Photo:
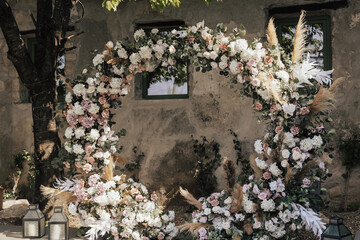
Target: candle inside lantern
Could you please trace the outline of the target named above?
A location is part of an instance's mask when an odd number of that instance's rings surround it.
[[[63,224],[50,224],[50,239],[53,240],[64,240],[65,238],[65,225]]]
[[[24,228],[25,234],[26,236],[37,237],[38,235],[38,222],[36,221],[26,221],[25,226],[25,230]]]

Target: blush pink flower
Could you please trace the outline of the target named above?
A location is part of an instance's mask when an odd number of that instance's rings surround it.
[[[83,166],[83,170],[86,172],[90,172],[92,169],[92,165],[91,165],[88,163],[87,163]]]
[[[263,177],[266,181],[267,180],[271,178],[271,173],[270,172],[267,172],[263,173]]]
[[[64,162],[64,164],[66,168],[70,168],[70,164],[68,162]]]
[[[293,128],[292,126],[290,130],[293,135],[295,135],[299,134],[299,128],[295,126],[293,126]]]
[[[103,96],[99,98],[99,103],[101,104],[105,104],[107,101],[105,97]]]
[[[94,119],[92,117],[84,116],[81,123],[83,127],[84,126],[85,128],[89,128],[93,127],[94,123]]]
[[[273,62],[273,58],[270,56],[268,56],[264,58],[264,60],[265,64],[269,64]]]
[[[157,237],[159,240],[161,240],[165,238],[165,234],[162,232],[160,232]]]
[[[267,193],[263,192],[261,192],[258,196],[259,199],[263,200],[267,198]]]
[[[216,199],[215,199],[211,201],[211,205],[214,206],[218,206],[219,204],[218,200]]]
[[[302,107],[300,110],[300,114],[303,115],[305,115],[309,113],[310,111],[308,107]]]
[[[137,195],[135,199],[136,201],[140,202],[145,198],[141,195]]]
[[[255,184],[253,188],[253,193],[257,195],[258,193],[259,195],[260,191],[257,185]]]
[[[109,109],[105,109],[102,113],[102,115],[101,113],[102,117],[106,119],[109,118],[110,114],[110,113]]]
[[[282,126],[278,126],[275,128],[275,131],[278,135],[281,131],[282,133],[283,127]]]
[[[95,161],[96,160],[92,157],[87,157],[87,162],[91,164],[93,164]]]

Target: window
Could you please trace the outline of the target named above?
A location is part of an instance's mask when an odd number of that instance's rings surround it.
[[[307,35],[306,40],[306,47],[311,59],[319,64],[319,66],[325,70],[332,69],[331,41],[331,20],[329,16],[307,16],[305,20],[306,20]],[[298,20],[298,18],[291,18],[285,19],[276,20],[277,33],[278,35],[280,45],[284,48],[285,52],[291,53],[293,49],[293,44],[295,31]]]
[[[189,84],[189,79],[188,68],[187,64],[185,64],[179,68],[175,69],[171,65],[166,68],[159,68],[152,72],[144,72],[142,76],[142,99],[175,99],[188,98]],[[181,26],[185,26],[184,21],[175,21],[171,22],[162,22],[142,24],[137,24],[137,29],[143,29],[146,33],[150,33],[151,29],[156,28],[161,32],[165,34],[169,32],[174,29],[178,30],[179,34],[182,34]]]

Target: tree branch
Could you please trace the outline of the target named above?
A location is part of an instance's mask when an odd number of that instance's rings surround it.
[[[15,67],[21,80],[27,88],[31,90],[35,87],[32,83],[34,80],[38,79],[38,75],[35,67],[32,61],[29,53],[26,47],[13,14],[10,6],[6,0],[0,0],[0,26],[7,43],[8,47],[8,56],[9,60],[11,60]]]

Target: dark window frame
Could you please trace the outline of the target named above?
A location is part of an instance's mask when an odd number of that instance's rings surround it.
[[[305,19],[306,23],[313,24],[322,24],[323,26],[323,44],[324,64],[324,70],[331,70],[332,68],[332,49],[331,26],[331,19],[329,15],[317,15],[313,16],[306,16]],[[282,27],[284,26],[293,25],[297,26],[296,25],[299,19],[290,17],[288,18],[279,18],[275,19],[275,24],[277,28],[276,30],[280,45],[282,44],[282,40],[281,36],[282,32]]]
[[[142,99],[147,100],[153,100],[176,99],[188,99],[189,97],[189,88],[190,76],[189,69],[189,65],[188,63],[186,67],[187,75],[187,94],[170,94],[164,95],[148,95],[149,78],[151,78],[151,73],[147,72],[143,72],[141,76],[141,80],[142,84],[141,83],[142,95]],[[181,27],[186,27],[185,22],[183,21],[164,21],[160,22],[142,23],[136,24],[136,30],[141,29],[142,29],[148,34],[150,33],[152,29],[156,28],[160,31],[172,31],[173,29],[177,30],[181,30]]]

